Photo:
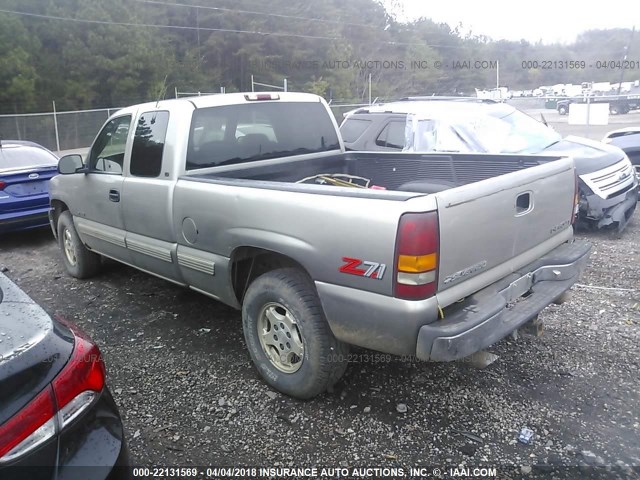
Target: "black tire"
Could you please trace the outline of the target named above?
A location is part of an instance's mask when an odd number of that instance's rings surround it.
[[[558,107],[558,113],[561,115],[566,115],[568,113],[568,109],[567,107],[563,105]]]
[[[340,379],[347,367],[349,346],[336,339],[330,329],[325,317],[318,297],[312,282],[303,272],[294,268],[282,268],[265,273],[253,281],[246,292],[242,308],[243,329],[246,343],[251,357],[260,374],[268,384],[280,392],[299,399],[309,399],[324,392]],[[269,333],[273,332],[274,336],[286,334],[290,338],[292,332],[298,339],[298,345],[302,343],[303,351],[301,357],[294,356],[291,364],[295,371],[287,372],[282,369],[288,354],[276,346],[264,345],[260,338],[259,329]],[[295,321],[293,329],[286,325],[279,329],[277,324],[271,325],[271,329],[264,327],[268,315],[262,314],[270,309]],[[271,351],[281,363],[279,368],[267,353],[267,349]],[[282,338],[288,347],[285,336],[281,336],[275,341],[283,349]]]
[[[77,234],[71,213],[67,210],[60,215],[57,226],[58,238],[59,245],[61,249],[64,264],[68,273],[75,278],[84,279],[96,275],[99,271],[102,265],[101,256],[87,249],[82,242]],[[68,246],[69,252],[66,250]]]

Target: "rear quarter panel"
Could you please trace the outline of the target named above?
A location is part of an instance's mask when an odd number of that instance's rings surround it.
[[[384,192],[380,192],[380,199],[356,198],[339,195],[349,193],[350,188],[317,186],[322,191],[331,188],[335,195],[293,192],[180,180],[175,189],[175,227],[180,245],[211,252],[226,258],[231,257],[235,249],[242,246],[259,247],[286,255],[300,263],[314,280],[335,284],[387,295],[392,295],[393,262],[398,219],[406,211],[426,211],[435,209],[435,199],[431,197],[419,197],[406,201],[386,200]],[[343,256],[387,265],[386,272],[380,280],[338,272],[343,263]],[[183,220],[191,218],[197,226],[198,236],[195,244],[189,244],[181,233]]]

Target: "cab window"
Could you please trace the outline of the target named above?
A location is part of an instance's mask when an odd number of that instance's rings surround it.
[[[96,139],[89,155],[88,166],[91,171],[113,174],[122,174],[126,144],[132,117],[129,115],[118,117],[113,119],[106,124]]]

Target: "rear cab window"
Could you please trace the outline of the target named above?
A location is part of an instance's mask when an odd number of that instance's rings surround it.
[[[270,102],[253,102],[244,104],[201,108],[194,111],[190,131],[186,166],[187,170],[239,163],[311,153],[335,150],[341,148],[336,130],[329,114],[320,102]]]

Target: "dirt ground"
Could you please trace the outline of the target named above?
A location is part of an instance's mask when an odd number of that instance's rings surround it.
[[[122,412],[135,465],[164,465],[361,466],[433,466],[486,465],[500,468],[504,478],[547,477],[553,468],[573,478],[600,471],[606,478],[640,473],[640,218],[637,214],[619,240],[607,232],[577,235],[594,243],[590,263],[569,303],[550,307],[542,314],[547,330],[542,337],[525,336],[505,340],[489,349],[500,358],[486,369],[475,369],[463,362],[444,364],[404,361],[359,350],[346,374],[332,392],[308,402],[295,401],[271,390],[259,379],[245,348],[239,312],[201,295],[110,261],[101,275],[85,282],[66,275],[57,245],[48,229],[0,237],[0,265],[8,269],[6,274],[52,314],[60,314],[79,324],[99,343],[106,359],[110,387]],[[516,441],[522,427],[531,429],[535,436],[529,446]]]

